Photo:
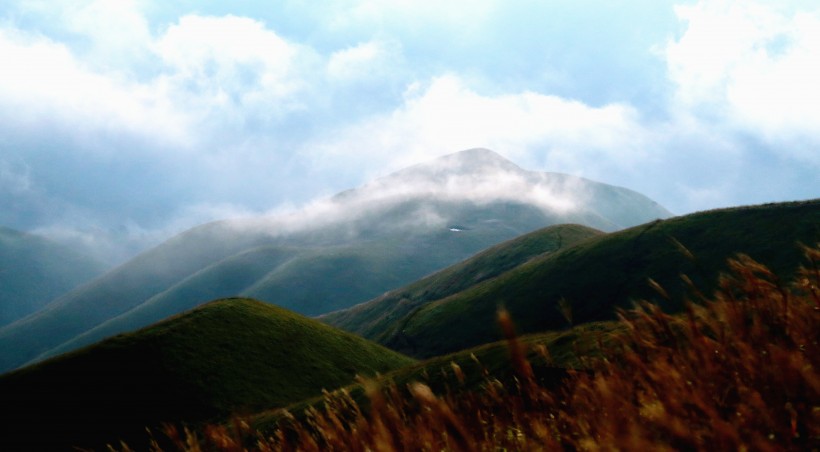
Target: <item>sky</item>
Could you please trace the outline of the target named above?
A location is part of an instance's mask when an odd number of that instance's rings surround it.
[[[279,1],[3,0],[0,13],[0,226],[41,233],[61,240],[91,246],[110,262],[117,262],[184,229],[211,220],[293,209],[409,165],[468,148],[490,148],[526,169],[567,173],[637,190],[678,214],[719,207],[820,197],[820,6],[814,1],[693,1],[377,0]]]

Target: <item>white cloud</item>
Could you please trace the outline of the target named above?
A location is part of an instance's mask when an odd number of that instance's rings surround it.
[[[208,17],[190,15],[181,18],[178,23],[169,27],[154,46],[157,53],[176,75],[188,82],[208,85],[210,89],[236,92],[241,86],[269,90],[278,95],[286,94],[293,89],[286,79],[291,67],[296,49],[272,31],[265,28],[261,22],[248,18],[232,16]]]
[[[116,65],[96,52],[88,54],[41,34],[26,32],[10,26],[0,27],[0,60],[5,63],[0,75],[0,114],[7,124],[16,124],[16,128],[40,128],[49,123],[62,132],[86,141],[83,145],[88,146],[100,136],[120,134],[185,150],[214,141],[207,134],[217,125],[241,136],[247,120],[264,121],[300,106],[295,94],[301,89],[306,77],[297,66],[296,54],[311,52],[288,43],[256,20],[231,16],[221,17],[185,16],[155,37],[146,34],[144,19],[134,10],[113,15],[110,27],[124,27],[129,45],[142,47],[160,71],[153,75]],[[98,20],[107,23],[103,16],[113,5],[106,1],[87,3],[84,8],[63,8],[67,30],[85,30]],[[111,28],[90,32],[88,38],[109,50],[122,50],[126,43],[109,43]]]
[[[327,74],[330,79],[344,82],[369,80],[386,77],[394,70],[396,65],[400,64],[400,47],[395,43],[389,43],[377,40],[373,40],[340,50],[331,54],[327,63]]]
[[[732,129],[758,136],[774,145],[785,145],[783,151],[820,165],[820,155],[815,151],[820,142],[820,90],[817,85],[820,75],[820,9],[798,11],[779,8],[773,4],[749,2],[702,2],[695,5],[676,7],[676,13],[686,24],[686,30],[678,39],[667,44],[666,55],[670,79],[677,85],[676,100],[681,108],[704,116],[705,120],[719,120]]]
[[[458,150],[479,147],[500,150],[516,160],[533,154],[537,155],[535,161],[548,163],[554,170],[573,171],[605,156],[609,165],[630,166],[643,157],[646,134],[639,124],[636,111],[628,105],[612,104],[595,108],[579,102],[532,92],[524,92],[492,96],[482,95],[468,88],[462,79],[453,74],[433,79],[428,85],[415,84],[408,87],[404,104],[390,113],[373,117],[326,137],[319,143],[310,143],[308,152],[314,152],[318,164],[354,158],[358,161],[365,160],[375,168],[392,167],[396,168]]]
[[[71,134],[122,132],[139,134],[178,144],[188,142],[186,117],[172,107],[169,102],[150,87],[135,83],[117,73],[105,73],[91,70],[66,46],[39,35],[32,35],[13,28],[0,29],[0,61],[4,61],[4,68],[0,73],[0,113],[6,123],[25,128],[37,128],[52,121]]]
[[[69,30],[89,38],[93,46],[93,59],[95,63],[107,66],[126,66],[142,61],[148,51],[147,45],[151,39],[149,26],[141,8],[141,2],[134,0],[95,0],[90,2],[71,2],[63,6],[63,22]]]

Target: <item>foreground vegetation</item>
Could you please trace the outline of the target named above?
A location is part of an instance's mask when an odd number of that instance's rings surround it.
[[[303,420],[283,412],[277,429],[260,431],[239,420],[228,426],[211,426],[198,433],[169,427],[166,432],[171,445],[181,450],[530,450],[552,449],[620,450],[810,450],[820,447],[820,349],[818,343],[820,328],[820,247],[805,250],[809,259],[791,284],[786,284],[765,267],[744,255],[729,261],[731,272],[721,277],[719,291],[707,301],[693,286],[685,314],[673,316],[663,313],[657,306],[645,303],[619,315],[624,330],[613,340],[600,343],[601,354],[587,361],[587,369],[572,371],[559,390],[540,383],[506,312],[499,313],[516,377],[511,384],[487,377],[482,390],[464,393],[448,390],[436,394],[424,383],[411,383],[405,386],[369,380],[363,383],[368,396],[366,408],[343,390],[326,395],[323,408],[311,408]],[[466,377],[457,364],[451,365],[454,388]],[[539,348],[543,359],[551,359],[546,348]]]

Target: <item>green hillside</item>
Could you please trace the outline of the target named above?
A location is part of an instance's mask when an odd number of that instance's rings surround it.
[[[349,384],[356,374],[371,375],[409,364],[412,360],[368,341],[283,309],[250,299],[226,299],[214,302],[136,332],[117,336],[89,347],[8,374],[0,378],[1,419],[7,434],[0,438],[0,449],[15,450],[14,444],[55,448],[72,445],[101,446],[100,440],[110,441],[121,436],[135,442],[144,441],[144,427],[167,421],[195,422],[218,419],[226,415],[285,405],[319,394],[323,388],[331,389]]]
[[[0,326],[8,324],[36,311],[58,296],[104,272],[104,265],[67,247],[37,235],[0,227]]]
[[[462,291],[481,282],[495,277],[542,254],[554,252],[582,240],[602,234],[601,232],[585,226],[577,225],[559,225],[545,228],[529,233],[492,247],[471,258],[421,279],[403,288],[391,291],[371,301],[340,311],[321,316],[320,320],[332,325],[374,340],[389,336],[400,325],[393,320],[403,317],[420,306]]]
[[[572,319],[576,324],[614,318],[614,307],[627,307],[636,299],[655,299],[665,310],[679,310],[687,288],[680,275],[688,275],[705,294],[712,292],[727,258],[742,252],[763,263],[779,274],[789,276],[802,255],[797,242],[812,243],[820,242],[820,200],[708,211],[651,223],[583,241],[571,247],[535,259],[495,279],[476,285],[456,294],[422,306],[395,320],[381,330],[367,335],[392,348],[417,357],[434,356],[497,340],[499,336],[493,321],[498,305],[506,305],[523,334],[564,328],[569,324],[558,306],[562,299],[571,305]],[[670,300],[664,299],[647,283],[650,277],[667,290]],[[696,258],[690,259],[678,244],[684,245]]]

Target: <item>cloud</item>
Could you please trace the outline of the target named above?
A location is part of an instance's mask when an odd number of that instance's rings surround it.
[[[447,221],[452,221],[452,206],[445,203],[468,203],[479,206],[495,203],[525,203],[539,208],[549,215],[565,215],[585,210],[584,202],[591,194],[588,182],[580,178],[546,174],[524,170],[487,150],[472,150],[428,161],[370,181],[358,188],[340,193],[336,196],[316,199],[302,206],[281,206],[260,215],[237,218],[224,225],[241,230],[249,229],[261,233],[276,235],[320,229],[332,224],[337,228],[346,228],[352,233],[361,227],[370,228],[376,217],[387,228],[403,227],[414,228],[420,225],[445,227]],[[411,215],[386,216],[380,215],[397,205],[414,209]]]
[[[182,92],[190,93],[198,106],[223,107],[231,103],[243,106],[260,102],[269,102],[268,107],[277,108],[276,102],[291,95],[299,89],[299,74],[293,75],[294,59],[299,50],[258,21],[248,18],[232,16],[216,17],[189,15],[179,19],[178,23],[170,26],[154,43],[153,48],[167,68],[161,79],[163,83],[168,83],[175,94]]]
[[[781,146],[779,152],[820,166],[820,154],[815,151],[820,142],[820,92],[817,88],[820,70],[820,9],[796,10],[765,3],[720,1],[716,2],[700,2],[694,5],[676,7],[676,13],[686,25],[686,30],[679,38],[668,43],[665,54],[670,78],[676,85],[675,99],[679,107],[708,121],[715,120],[723,122],[729,129],[757,136],[775,146]]]
[[[336,0],[319,9],[304,1],[272,4],[201,2],[193,12],[187,3],[134,0],[33,0],[0,4],[0,159],[0,183],[8,212],[0,212],[0,221],[21,229],[65,224],[83,230],[82,219],[108,230],[167,231],[225,215],[301,203],[359,184],[387,172],[462,149],[481,147],[497,150],[525,168],[570,173],[638,190],[679,212],[733,204],[812,196],[817,189],[804,181],[820,159],[820,93],[813,85],[818,78],[818,8],[810,3],[702,2],[672,9],[670,1],[611,6],[498,1],[464,2]],[[747,181],[751,173],[768,184]]]
[[[403,64],[400,47],[397,43],[378,40],[371,40],[334,52],[329,56],[326,69],[328,77],[332,80],[343,82],[362,81],[371,81],[390,78],[397,65]]]
[[[45,124],[54,124],[59,130],[76,137],[96,133],[121,132],[152,137],[175,144],[187,143],[189,129],[186,116],[172,107],[169,101],[149,86],[140,85],[116,73],[97,72],[86,67],[67,46],[40,35],[33,35],[14,28],[0,28],[0,60],[4,62],[4,69],[0,73],[0,112],[6,125],[14,124],[15,128],[42,129]]]
[[[577,101],[527,91],[509,94],[483,95],[469,88],[466,81],[457,75],[451,74],[434,78],[427,84],[416,83],[407,88],[403,104],[391,112],[373,116],[350,126],[341,128],[308,146],[306,152],[313,153],[316,165],[327,164],[336,166],[349,157],[369,165],[371,170],[387,167],[397,168],[458,150],[481,147],[499,150],[524,164],[535,162],[548,165],[552,170],[573,172],[595,160],[606,158],[606,164],[628,167],[644,157],[646,133],[640,124],[638,114],[630,105],[610,104],[599,107],[592,107]]]
[[[251,124],[263,124],[280,119],[287,112],[304,107],[299,96],[309,81],[312,50],[286,41],[254,19],[231,16],[216,17],[188,15],[150,35],[146,21],[131,1],[123,5],[132,7],[107,16],[116,6],[107,0],[57,8],[65,32],[82,34],[89,44],[85,52],[80,45],[68,45],[43,34],[26,31],[7,25],[0,28],[0,59],[5,62],[0,78],[0,113],[20,126],[39,127],[50,122],[65,130],[76,130],[75,135],[113,134],[122,133],[183,149],[212,142],[212,135],[201,138],[203,130],[214,130],[214,134],[228,132],[239,135]],[[114,53],[128,54],[131,49],[140,49],[140,57],[130,61],[142,63],[135,67],[110,56]]]

